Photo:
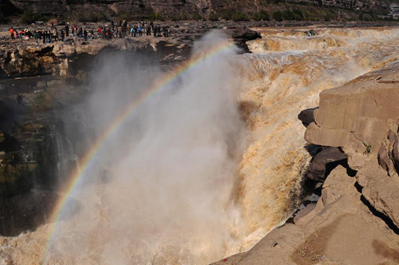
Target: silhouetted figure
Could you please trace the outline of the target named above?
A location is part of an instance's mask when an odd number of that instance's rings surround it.
[[[47,43],[51,43],[51,35],[50,31],[46,31],[46,35]]]
[[[140,27],[139,25],[137,29],[138,31],[138,36],[141,37],[142,35],[142,29],[141,24]]]
[[[60,34],[61,40],[64,41],[65,39],[65,33],[63,29],[61,29]]]
[[[168,37],[169,36],[168,33],[168,29],[169,28],[165,27],[163,29],[163,35],[164,37]]]
[[[10,35],[11,35],[11,39],[15,39],[14,36],[14,30],[12,26],[9,31]]]
[[[161,37],[162,32],[161,31],[161,26],[159,25],[158,24],[156,29],[157,31],[157,37]]]
[[[147,25],[146,31],[146,35],[149,36],[151,35],[151,26],[149,25]]]
[[[33,36],[35,40],[36,44],[37,45],[38,45],[39,33],[36,31],[34,31]]]
[[[138,35],[138,28],[139,27],[135,26],[133,28],[133,35],[134,33],[133,37],[137,37]]]
[[[53,26],[52,33],[52,38],[54,41],[58,41],[58,32],[56,28],[54,27]]]
[[[88,35],[88,33],[86,29],[84,29],[84,40],[87,41]]]
[[[67,38],[69,35],[69,27],[67,24],[65,27],[65,32]]]

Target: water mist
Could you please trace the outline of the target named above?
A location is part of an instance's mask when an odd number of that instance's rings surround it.
[[[159,87],[149,98],[138,105],[116,130],[110,135],[97,152],[95,160],[82,177],[81,184],[77,186],[73,196],[80,206],[80,210],[61,220],[50,245],[47,262],[62,261],[66,264],[181,264],[205,264],[238,251],[244,232],[239,210],[234,204],[233,191],[237,176],[237,168],[243,152],[246,132],[238,110],[237,96],[239,79],[231,71],[230,64],[235,58],[236,48],[231,47],[204,58],[167,84]],[[141,97],[157,79],[170,74],[138,57],[134,62],[128,61],[123,57],[115,54],[103,56],[92,80],[92,92],[81,113],[88,146],[121,115],[127,106]],[[228,41],[216,31],[205,36],[193,49],[193,56],[201,56],[218,44]],[[83,137],[71,134],[71,138]]]

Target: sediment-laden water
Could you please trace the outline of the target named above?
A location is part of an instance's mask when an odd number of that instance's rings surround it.
[[[1,237],[0,259],[6,264],[37,264],[43,261],[47,264],[206,264],[232,254],[249,249],[270,230],[285,220],[299,203],[301,175],[310,159],[303,136],[304,128],[297,116],[301,109],[318,106],[318,95],[322,90],[341,85],[366,72],[386,66],[398,59],[397,47],[399,33],[397,29],[374,28],[370,29],[323,29],[315,27],[303,29],[261,29],[262,39],[253,41],[248,45],[254,54],[240,55],[217,34],[210,34],[197,44],[193,57],[202,59],[192,60],[183,70],[169,73],[169,82],[154,86],[157,79],[167,76],[155,67],[145,70],[138,61],[136,65],[126,68],[122,57],[105,60],[98,68],[92,82],[93,92],[87,103],[71,111],[77,116],[65,115],[65,124],[76,124],[76,119],[81,119],[81,127],[70,131],[68,137],[75,149],[93,150],[92,159],[81,162],[74,186],[60,192],[70,197],[55,217],[57,221],[40,227],[35,231],[11,238]],[[129,115],[125,115],[126,108],[136,102]],[[98,141],[110,127],[115,128]],[[120,125],[114,126],[117,119]]]

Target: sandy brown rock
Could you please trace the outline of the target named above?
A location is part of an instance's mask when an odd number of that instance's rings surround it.
[[[393,162],[391,160],[385,146],[383,145],[381,145],[380,149],[378,152],[378,162],[381,167],[385,170],[386,170],[389,175],[391,170],[392,171],[394,168]]]
[[[399,226],[399,210],[397,198],[399,198],[399,179],[397,176],[393,177],[387,176],[383,169],[376,166],[369,166],[371,167],[366,167],[362,170],[358,172],[357,178],[358,178],[359,185],[363,187],[362,193],[366,200],[378,211],[389,217],[390,220],[397,226]]]
[[[375,216],[360,200],[360,194],[354,186],[356,179],[347,175],[344,167],[338,166],[327,179],[324,185],[321,198],[312,212],[298,220],[297,224],[288,224],[272,231],[252,249],[246,253],[222,260],[214,264],[299,264],[303,265],[318,264],[377,264],[385,262],[384,264],[394,264],[399,260],[396,254],[399,250],[397,243],[397,236],[382,220]]]
[[[320,107],[315,116],[315,122],[308,127],[305,137],[310,142],[323,145],[341,146],[349,157],[349,165],[358,170],[357,176],[359,184],[363,188],[362,193],[365,199],[379,212],[386,216],[397,226],[399,225],[399,207],[396,199],[399,195],[399,179],[396,171],[399,159],[399,142],[395,132],[399,129],[396,122],[399,115],[399,73],[394,66],[393,68],[372,73],[359,78],[347,85],[337,88],[325,91],[320,94]]]
[[[305,139],[311,143],[328,146],[341,147],[348,153],[356,152],[357,153],[377,153],[386,134],[399,116],[399,87],[395,80],[399,77],[399,72],[390,73],[381,79],[381,75],[388,73],[380,72],[374,72],[374,73],[366,75],[344,86],[323,91],[320,95],[320,107],[315,113],[315,122],[309,125],[306,131]]]

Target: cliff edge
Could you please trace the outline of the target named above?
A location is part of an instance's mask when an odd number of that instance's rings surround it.
[[[389,67],[363,75],[343,86],[323,91],[320,95],[320,103],[319,108],[308,110],[299,116],[309,120],[302,123],[307,126],[305,139],[314,147],[319,149],[303,179],[321,183],[318,203],[313,203],[309,200],[303,206],[285,225],[272,231],[248,252],[242,253],[224,259],[214,264],[298,264],[302,265],[317,264],[399,264],[399,254],[398,238],[399,232],[399,205],[397,201],[399,193],[399,141],[398,137],[399,111],[399,63],[393,63]]]

